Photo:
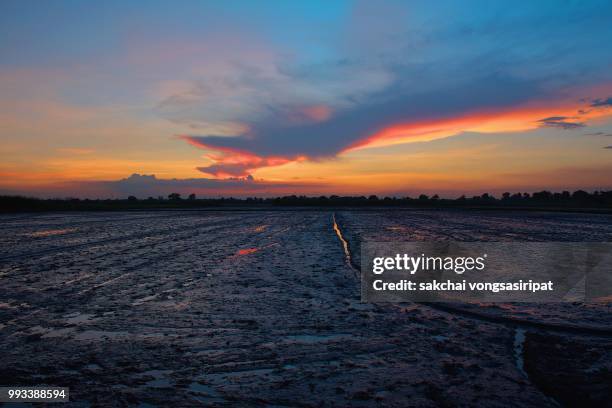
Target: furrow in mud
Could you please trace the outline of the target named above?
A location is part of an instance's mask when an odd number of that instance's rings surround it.
[[[26,259],[43,256],[50,254],[59,253],[119,242],[137,240],[159,236],[168,236],[177,232],[177,228],[164,228],[158,229],[148,230],[130,234],[104,239],[91,241],[69,245],[58,246],[58,247],[53,246],[51,247],[29,252],[16,253],[0,257],[0,262]],[[222,220],[211,223],[207,222],[181,227],[178,231],[182,232],[199,229],[203,227],[213,227],[226,225],[227,221]]]

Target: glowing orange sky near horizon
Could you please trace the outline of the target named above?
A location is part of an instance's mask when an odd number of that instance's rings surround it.
[[[394,148],[416,142],[430,142],[469,132],[489,134],[492,142],[496,140],[496,134],[520,134],[542,128],[541,119],[549,117],[567,117],[569,121],[596,124],[611,117],[612,109],[583,109],[585,104],[563,101],[549,103],[536,102],[507,109],[486,109],[461,115],[433,120],[416,121],[390,125],[342,150],[335,158],[314,160],[304,155],[295,157],[270,156],[263,157],[248,151],[208,146],[186,139],[190,144],[206,151],[203,157],[213,166],[217,164],[246,166],[248,173],[271,184],[278,183],[277,193],[343,193],[390,191],[396,186],[408,183],[416,189],[478,188],[488,189],[495,184],[501,188],[511,179],[489,167],[486,181],[478,177],[482,170],[465,169],[449,170],[445,167],[434,169],[430,159],[419,161],[422,170],[389,168],[391,162],[396,163],[403,158]],[[197,156],[190,160],[185,153],[172,157],[161,156],[156,153],[151,159],[133,160],[101,155],[91,147],[66,147],[58,149],[58,155],[42,161],[40,168],[12,168],[0,165],[0,173],[4,176],[0,186],[11,189],[20,188],[33,190],[51,189],[55,183],[78,182],[86,192],[87,181],[118,180],[133,173],[156,174],[162,178],[195,178],[208,176],[195,170],[201,163]],[[431,156],[449,163],[459,163],[474,159],[474,151],[439,152]],[[538,161],[543,170],[553,175],[553,161],[562,155],[579,155],[571,150],[567,150]],[[564,172],[564,177],[542,176],[542,183],[561,185],[562,179],[575,179],[575,185],[585,179]],[[566,167],[576,163],[582,165],[591,161],[591,157],[584,157],[584,153],[578,153],[584,158],[567,160]],[[232,175],[219,171],[208,173],[221,180]],[[600,158],[594,161],[603,162],[601,149],[591,154]],[[382,155],[368,156],[383,149],[386,153]],[[507,164],[506,172],[514,169],[511,164]],[[560,136],[565,130],[554,129]],[[598,169],[596,183],[601,183]],[[290,187],[280,187],[289,181]],[[518,152],[524,156],[531,152]],[[232,194],[240,192],[232,189]]]

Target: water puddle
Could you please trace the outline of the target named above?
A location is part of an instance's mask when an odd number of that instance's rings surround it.
[[[163,379],[156,379],[149,381],[145,384],[146,387],[155,388],[167,388],[171,387],[171,382],[167,379],[161,378]]]
[[[234,256],[235,257],[243,256],[255,253],[268,248],[279,245],[279,243],[272,243],[261,247],[247,248],[241,249],[236,252]]]
[[[195,381],[190,384],[188,388],[191,392],[200,394],[204,394],[208,396],[214,397],[218,397],[219,395],[211,386]]]
[[[357,275],[359,271],[354,267],[348,243],[344,237],[340,228],[336,221],[335,212],[332,216],[333,228],[337,236],[342,244],[345,256],[346,263]]]
[[[216,391],[210,386],[196,381],[194,381],[189,385],[188,390],[193,394],[193,398],[205,404],[220,403],[224,401],[223,397]]]
[[[80,312],[76,312],[64,316],[66,323],[71,324],[79,325],[89,323],[95,320],[93,314],[81,314]]]
[[[156,299],[158,297],[158,294],[148,296],[138,299],[132,303],[132,306],[137,306],[145,303],[152,300]]]
[[[112,340],[120,338],[128,337],[129,333],[125,331],[121,331],[113,332],[107,331],[87,330],[75,335],[74,340],[91,341],[95,341]]]
[[[76,228],[71,228],[67,229],[61,229],[43,230],[30,233],[27,233],[23,234],[24,236],[37,238],[68,234],[73,232],[76,231]]]
[[[145,387],[156,388],[168,388],[172,386],[172,382],[166,377],[172,373],[173,373],[173,370],[150,370],[138,374],[137,377],[152,377],[152,379],[148,381],[144,384]]]
[[[259,248],[244,248],[246,249],[241,249],[236,252],[236,256],[242,256],[251,254],[259,251]]]
[[[325,335],[304,334],[300,335],[291,335],[283,337],[285,340],[295,342],[309,344],[313,344],[323,342],[335,341],[345,339],[351,337],[349,334],[335,334]]]
[[[525,378],[528,378],[528,375],[524,368],[524,352],[525,336],[526,330],[522,328],[516,328],[515,331],[513,346],[515,362],[517,368]]]
[[[85,369],[93,371],[101,370],[102,368],[101,366],[95,363],[91,363],[84,366]]]

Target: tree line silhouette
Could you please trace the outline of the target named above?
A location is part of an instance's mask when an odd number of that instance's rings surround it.
[[[612,191],[596,191],[592,193],[581,190],[572,193],[568,191],[558,192],[543,191],[531,193],[515,193],[505,192],[499,198],[487,193],[468,197],[463,195],[455,199],[441,198],[437,195],[430,196],[423,194],[416,197],[379,197],[375,195],[365,196],[300,196],[294,195],[269,198],[254,197],[244,198],[199,198],[193,193],[184,198],[180,193],[172,193],[167,196],[151,197],[142,200],[132,195],[124,199],[80,199],[76,198],[54,199],[41,199],[19,196],[0,196],[0,212],[30,211],[108,210],[174,208],[233,207],[255,207],[259,208],[272,207],[399,207],[432,208],[484,208],[585,209],[612,209]]]

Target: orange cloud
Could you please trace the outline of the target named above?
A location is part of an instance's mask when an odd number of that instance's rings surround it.
[[[581,126],[584,121],[612,115],[612,110],[605,108],[583,110],[584,106],[576,103],[562,103],[545,106],[533,103],[522,106],[503,110],[482,110],[467,113],[463,115],[439,119],[395,124],[387,126],[372,135],[353,144],[342,151],[345,152],[372,147],[379,147],[413,142],[430,141],[455,135],[465,132],[494,133],[520,132],[550,125],[550,119],[557,119],[556,124],[564,124],[569,126],[559,126],[567,129]]]

